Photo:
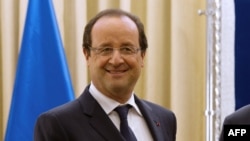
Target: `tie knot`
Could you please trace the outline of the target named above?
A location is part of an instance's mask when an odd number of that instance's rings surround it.
[[[127,115],[129,110],[131,107],[130,105],[122,105],[124,106],[119,106],[115,108],[115,110],[118,114],[121,120],[123,119],[127,119]]]

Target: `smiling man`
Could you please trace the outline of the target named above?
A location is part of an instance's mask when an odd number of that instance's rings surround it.
[[[104,16],[97,21],[93,27],[91,34],[92,40],[91,48],[90,49],[94,52],[89,52],[88,47],[83,49],[87,60],[93,85],[106,96],[119,102],[124,103],[130,98],[137,80],[139,77],[143,63],[145,52],[141,52],[139,41],[139,35],[136,24],[129,18],[125,16]]]
[[[34,137],[35,141],[87,141],[175,141],[176,133],[176,118],[174,113],[160,106],[141,99],[136,96],[134,92],[134,88],[143,68],[147,45],[147,39],[145,34],[143,25],[138,17],[124,11],[116,9],[108,9],[99,13],[92,19],[88,23],[85,28],[83,40],[83,50],[89,70],[91,79],[91,83],[86,88],[80,97],[75,100],[44,113],[38,118],[35,129]]]

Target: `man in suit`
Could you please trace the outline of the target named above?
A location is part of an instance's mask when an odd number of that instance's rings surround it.
[[[86,25],[83,37],[83,50],[89,70],[91,79],[91,83],[85,89],[80,97],[73,101],[43,113],[38,119],[35,127],[34,136],[34,141],[123,141],[127,140],[131,141],[135,140],[142,141],[175,141],[176,135],[176,118],[173,112],[160,106],[141,99],[136,96],[133,91],[136,83],[141,73],[147,48],[147,39],[145,34],[143,25],[138,17],[122,10],[114,9],[108,9],[99,13]],[[116,107],[128,107],[125,122]]]
[[[224,121],[219,141],[224,141],[224,125],[250,125],[250,104],[248,105],[247,105],[237,110],[231,114],[226,117]]]

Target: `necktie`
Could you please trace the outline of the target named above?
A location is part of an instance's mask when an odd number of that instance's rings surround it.
[[[127,141],[137,141],[137,140],[133,132],[129,127],[128,125],[127,116],[129,109],[130,108],[132,107],[129,105],[123,105],[125,106],[120,106],[116,108],[115,109],[115,110],[118,114],[120,118],[120,131],[123,136],[126,140]]]

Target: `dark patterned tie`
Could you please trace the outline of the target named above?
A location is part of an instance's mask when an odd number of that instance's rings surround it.
[[[119,114],[120,120],[120,131],[123,136],[126,140],[127,141],[137,141],[137,140],[133,132],[129,127],[127,119],[127,115],[130,107],[131,109],[131,106],[129,105],[123,105],[125,106],[120,106],[116,108],[115,107],[115,111]]]

